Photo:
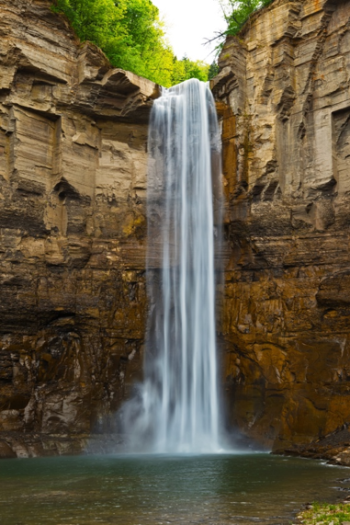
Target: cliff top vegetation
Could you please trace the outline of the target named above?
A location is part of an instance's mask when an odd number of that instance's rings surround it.
[[[222,8],[225,19],[228,25],[226,31],[223,33],[225,36],[238,34],[248,20],[251,14],[261,8],[266,6],[274,0],[218,0]]]
[[[149,79],[165,87],[170,87],[191,78],[196,78],[202,81],[206,81],[217,74],[218,68],[215,60],[211,66],[202,61],[192,61],[185,57],[178,59],[175,55],[166,38],[164,27],[159,15],[159,9],[149,0],[52,0],[52,10],[66,15],[79,38],[83,41],[90,41],[100,47],[109,59],[113,66],[127,70]],[[227,35],[236,35],[242,28],[253,12],[260,8],[269,4],[273,0],[218,0],[222,8],[227,25],[227,29],[215,37],[218,41],[217,52],[223,47],[223,41]]]
[[[273,2],[273,0],[218,0],[219,5],[220,5],[227,24],[226,30],[218,34],[213,38],[207,41],[208,43],[217,40],[218,44],[216,48],[218,55],[222,48],[227,36],[233,36],[237,35],[247,22],[253,13]],[[215,73],[218,73],[218,67],[215,63],[211,65],[211,71],[216,69]],[[209,76],[212,76],[209,72]]]
[[[78,37],[83,41],[90,41],[100,47],[109,59],[113,66],[127,70],[149,79],[165,87],[169,87],[191,78],[197,78],[203,81],[208,81],[209,65],[201,61],[192,61],[185,57],[178,61],[166,39],[164,28],[159,16],[159,9],[149,0],[52,0],[52,9],[56,12],[64,13],[68,18]]]

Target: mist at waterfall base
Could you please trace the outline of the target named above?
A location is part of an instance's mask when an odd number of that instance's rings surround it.
[[[223,451],[218,383],[215,314],[215,283],[214,248],[220,243],[221,205],[221,140],[218,126],[215,103],[208,84],[192,79],[163,92],[155,102],[151,113],[148,145],[149,157],[147,209],[148,231],[147,281],[149,304],[149,311],[143,383],[136,386],[133,397],[124,404],[118,416],[123,433],[127,436],[127,448],[132,452],[177,453],[216,453]]]

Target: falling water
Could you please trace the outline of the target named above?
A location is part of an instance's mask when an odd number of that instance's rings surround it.
[[[148,208],[148,268],[147,272],[150,307],[145,365],[145,379],[138,392],[138,403],[133,400],[125,407],[124,414],[132,440],[131,447],[136,450],[150,449],[155,452],[186,453],[216,452],[220,450],[215,321],[214,245],[219,241],[219,229],[214,227],[214,209],[220,213],[220,139],[214,101],[208,85],[193,79],[167,90],[155,101],[151,115],[149,139]]]

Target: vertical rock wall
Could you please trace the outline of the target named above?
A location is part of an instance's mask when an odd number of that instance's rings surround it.
[[[146,300],[144,271],[146,223],[145,212],[147,119],[152,100],[157,94],[157,85],[121,70],[113,70],[100,50],[89,44],[80,45],[64,18],[50,12],[50,2],[43,0],[0,0],[0,371],[0,455],[31,455],[79,450],[83,442],[81,438],[92,432],[111,431],[107,415],[116,410],[131,383],[140,377],[145,326]]]
[[[224,170],[227,202],[226,219],[227,250],[223,315],[221,330],[224,353],[227,401],[231,424],[277,450],[284,450],[292,444],[305,444],[346,427],[350,420],[350,262],[349,241],[350,205],[350,2],[341,0],[275,0],[271,5],[252,16],[239,35],[228,39],[220,57],[220,72],[212,86],[223,116]]]
[[[92,45],[79,43],[64,18],[52,13],[48,0],[0,0],[0,456],[65,453],[80,450],[89,434],[114,430],[112,414],[140,375],[146,314],[145,269],[146,229],[145,210],[147,122],[152,99],[158,95],[157,86],[130,73],[112,69],[103,54]],[[350,438],[347,425],[350,420],[350,263],[349,259],[350,131],[350,3],[342,0],[276,0],[268,7],[253,16],[237,38],[229,38],[219,60],[221,69],[212,86],[223,118],[224,176],[227,207],[225,217],[225,282],[220,330],[224,365],[228,423],[276,450],[285,450],[296,444],[298,453],[310,441],[318,452],[338,438],[343,443]]]

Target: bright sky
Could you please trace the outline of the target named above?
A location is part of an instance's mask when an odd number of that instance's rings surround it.
[[[213,62],[214,54],[209,54],[214,48],[216,43],[204,46],[202,45],[206,39],[212,39],[215,35],[216,31],[223,31],[226,26],[218,0],[152,0],[152,3],[158,7],[160,12],[160,18],[166,22],[166,33],[170,44],[173,49],[176,56],[179,60],[185,55],[192,60],[204,60],[209,63]]]

